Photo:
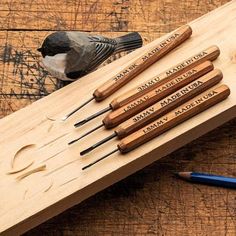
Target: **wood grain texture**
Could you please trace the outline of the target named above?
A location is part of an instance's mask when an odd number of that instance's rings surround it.
[[[235,176],[235,140],[236,122],[234,120],[172,154],[124,180],[49,221],[31,231],[27,235],[129,235],[235,235],[235,207],[236,203],[234,191],[206,186],[194,185],[175,179],[170,172],[174,171],[191,170],[202,171]],[[29,58],[32,53],[32,49],[36,49],[40,44],[42,40],[49,32],[36,30],[79,29],[97,31],[121,31],[116,33],[103,32],[107,35],[119,35],[126,31],[138,30],[150,41],[171,30],[221,5],[228,1],[191,1],[112,1],[112,6],[110,6],[111,1],[62,1],[56,4],[37,1],[38,5],[33,1],[2,1],[0,8],[2,18],[0,22],[1,28],[0,37],[2,47],[0,52],[5,52],[6,45],[11,45],[13,56],[23,53]],[[12,60],[5,64],[1,62],[1,91],[4,87],[4,94],[10,93],[12,88],[16,91],[20,91],[18,96],[14,95],[0,95],[1,116],[8,114],[55,90],[59,84],[42,69],[34,71],[34,76],[28,72],[28,66],[20,61],[19,65]],[[39,58],[37,53],[28,63],[34,68]],[[69,6],[78,4],[78,9],[74,8],[70,13],[64,14],[63,9],[69,10]],[[24,96],[21,89],[21,83],[30,96]],[[31,79],[35,79],[28,85],[20,82],[21,78],[25,82]],[[44,84],[34,78],[44,78],[48,82]],[[88,7],[93,9],[97,2],[97,8],[92,13],[87,11]],[[128,13],[121,7],[129,5]],[[112,8],[113,13],[109,17],[107,13]],[[12,55],[7,53],[1,57],[3,62],[6,55]],[[77,20],[76,15],[80,15],[82,20]],[[17,66],[21,68],[13,72]],[[24,75],[23,79],[18,75]],[[88,17],[91,21],[87,23]],[[31,31],[20,31],[22,29]],[[30,88],[33,84],[36,87]]]
[[[163,115],[167,112],[172,110],[180,105],[211,87],[217,84],[223,77],[222,73],[216,70],[216,73],[213,71],[209,73],[181,88],[175,92],[152,105],[136,114],[129,119],[127,119],[115,129],[115,131],[118,137],[124,137],[130,134],[146,125],[155,120]],[[197,88],[201,83],[204,87]],[[186,93],[182,93],[185,89]],[[200,82],[197,86],[198,80]],[[186,94],[186,98],[185,97]]]
[[[115,92],[133,79],[138,75],[157,61],[164,57],[167,54],[176,48],[184,42],[190,37],[192,33],[192,29],[187,24],[179,28],[166,38],[162,41],[155,45],[143,54],[142,54],[136,59],[128,64],[124,69],[120,71],[113,77],[108,80],[94,91],[93,95],[96,101],[101,101],[111,95]]]
[[[122,31],[157,32],[161,33],[173,30],[179,26],[196,18],[214,9],[227,2],[227,0],[206,1],[202,0],[197,1],[191,0],[186,1],[182,0],[162,1],[151,0],[153,1],[139,0],[83,0],[79,1],[69,0],[53,0],[49,2],[44,0],[32,0],[28,1],[20,0],[2,0],[0,8],[2,19],[0,29],[14,29],[61,30],[74,30],[97,31]]]

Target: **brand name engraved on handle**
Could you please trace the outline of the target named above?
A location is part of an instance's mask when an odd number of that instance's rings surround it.
[[[217,91],[213,90],[203,96],[198,98],[191,103],[187,104],[179,109],[174,111],[174,114],[172,111],[172,113],[174,116],[175,117],[170,119],[173,119],[181,115],[192,109],[197,106],[211,98],[217,95],[218,93]],[[150,124],[150,125],[143,129],[142,130],[143,133],[146,134],[163,125],[169,121],[169,117],[167,116],[162,117],[164,118],[159,119],[154,123]]]
[[[183,88],[177,92],[170,96],[160,101],[159,104],[161,107],[162,108],[168,105],[173,102],[174,102],[179,98],[185,95],[191,91],[195,89],[203,84],[203,82],[199,80],[197,80],[187,86],[188,87]],[[160,107],[158,106],[153,105],[153,106],[147,109],[133,117],[133,119],[132,119],[134,123],[146,118],[152,114],[160,109]]]
[[[159,94],[164,91],[171,87],[172,87],[177,84],[184,80],[185,79],[186,79],[192,76],[198,72],[199,72],[199,71],[195,69],[191,69],[193,70],[190,70],[178,77],[166,83],[159,87],[155,90],[154,90],[156,95]]]
[[[145,96],[144,96],[131,103],[127,105],[123,108],[123,111],[126,112],[135,107],[136,107],[141,104],[147,101],[150,97],[147,95]]]
[[[115,76],[112,80],[114,80],[116,82],[118,81],[128,74],[135,69],[138,65],[134,63],[135,64],[133,64],[126,68],[121,72]]]
[[[186,112],[191,109],[207,100],[212,97],[216,95],[217,94],[219,93],[216,91],[211,91],[211,92],[206,95],[205,95],[202,97],[201,97],[190,104],[188,104],[184,107],[175,112],[175,115],[176,117]]]
[[[145,54],[142,58],[143,62],[147,60],[158,52],[163,48],[167,46],[167,45],[172,43],[174,40],[180,36],[180,34],[176,33],[172,35],[168,38],[160,43],[157,47],[153,49],[149,52]]]
[[[208,52],[203,51],[198,54],[188,59],[174,67],[169,70],[166,71],[159,76],[154,77],[145,83],[144,83],[138,87],[137,86],[137,91],[140,92],[159,82],[162,79],[166,79],[164,78],[168,77],[173,74],[183,69],[192,64],[198,60],[202,59],[203,58],[207,55],[208,55]]]
[[[141,113],[137,115],[132,119],[135,124],[137,122],[144,119],[149,116],[155,112],[155,107],[151,106],[153,107],[151,107],[147,109]]]
[[[195,83],[192,83],[186,87],[180,90],[174,94],[167,98],[161,101],[160,102],[161,107],[164,107],[175,101],[179,98],[183,96],[191,91],[195,89],[203,84],[203,82],[199,80],[195,81],[193,82]]]
[[[199,54],[194,56],[189,59],[188,59],[182,63],[177,66],[173,68],[168,71],[166,71],[166,76],[169,76],[174,73],[180,70],[181,69],[182,69],[198,60],[203,58],[204,56],[208,55],[208,53],[204,51],[200,53]]]
[[[195,69],[191,69],[193,70],[188,71],[184,74],[172,80],[155,90],[154,91],[155,94],[157,95],[164,91],[180,82],[185,79],[189,77],[198,72],[199,71]],[[153,96],[146,95],[136,100],[125,107],[123,109],[124,112],[126,112],[131,109],[135,107],[152,98]]]
[[[163,41],[156,47],[147,53],[143,56],[141,58],[142,62],[144,62],[148,60],[158,52],[169,44],[170,44],[180,36],[182,34],[175,33],[165,40]],[[130,66],[127,68],[126,68],[112,79],[116,82],[123,78],[124,76],[128,74],[142,64],[136,62]]]

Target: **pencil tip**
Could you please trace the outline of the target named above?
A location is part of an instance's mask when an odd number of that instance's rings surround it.
[[[191,177],[191,173],[193,172],[177,172],[177,176],[184,179],[190,179]]]

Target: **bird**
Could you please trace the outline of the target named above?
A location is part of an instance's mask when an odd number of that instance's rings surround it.
[[[142,46],[143,42],[139,32],[134,32],[115,38],[110,38],[99,35],[93,35],[85,32],[75,31],[57,31],[47,36],[44,40],[41,47],[37,49],[43,57],[42,62],[45,68],[55,77],[62,80],[73,81],[93,71],[102,63],[112,55],[119,52],[133,50]]]

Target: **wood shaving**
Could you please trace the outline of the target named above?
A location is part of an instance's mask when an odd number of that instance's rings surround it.
[[[50,184],[44,191],[44,192],[48,192],[51,188],[53,185],[53,180],[51,180]]]
[[[14,171],[14,169],[7,172],[6,174],[14,174],[22,171],[26,169],[31,166],[34,162],[35,161],[31,161],[31,162],[24,166],[18,169],[15,169]]]
[[[33,169],[28,171],[29,172],[26,172],[23,174],[17,177],[17,180],[21,180],[30,175],[34,173],[38,173],[37,172],[46,170],[46,164],[39,166]]]
[[[36,146],[35,144],[30,144],[26,145],[20,148],[14,155],[11,160],[11,168],[15,167],[14,166],[14,163],[16,158],[19,153],[28,148]]]
[[[56,121],[56,119],[51,118],[47,116],[45,116],[47,120],[54,121]]]

